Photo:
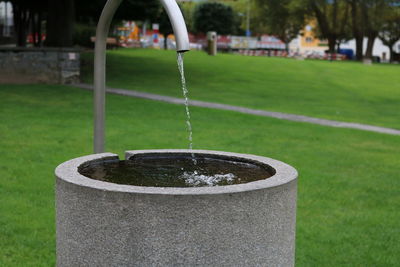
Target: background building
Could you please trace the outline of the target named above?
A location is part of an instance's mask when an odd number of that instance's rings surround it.
[[[303,55],[323,55],[328,49],[328,44],[326,40],[322,40],[316,37],[315,33],[315,29],[317,26],[316,21],[310,21],[304,28],[300,33],[299,36],[290,43],[290,49],[292,52],[296,52]],[[379,57],[381,61],[385,62],[389,61],[390,56],[390,52],[388,47],[384,45],[380,39],[376,37],[373,49],[373,57]],[[348,41],[340,44],[340,49],[352,50],[355,53],[356,48],[355,39],[352,39]],[[393,47],[395,53],[400,53],[400,40]],[[363,51],[364,55],[366,51],[368,38],[364,38]]]
[[[13,15],[12,6],[11,2],[0,2],[0,38],[5,37],[11,37],[13,30]]]

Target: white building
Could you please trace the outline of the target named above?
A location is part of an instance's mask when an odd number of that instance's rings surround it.
[[[314,29],[316,26],[316,21],[312,21],[302,30],[302,34],[300,35],[290,43],[290,50],[298,53],[304,55],[317,55],[322,56],[328,48],[328,44],[326,40],[321,40],[315,37]],[[374,43],[373,52],[373,56],[379,57],[383,62],[389,61],[390,56],[390,52],[388,47],[384,45],[380,39],[376,38]],[[352,49],[355,55],[356,47],[355,40],[353,39],[349,41],[340,45],[340,49]],[[400,40],[393,47],[394,53],[400,53]],[[364,38],[363,49],[363,55],[366,51],[368,38]]]
[[[2,1],[4,2],[0,2],[0,37],[10,37],[12,33],[13,25],[13,13],[12,6],[11,2],[6,2]]]
[[[375,41],[373,49],[373,56],[377,56],[378,57],[384,62],[389,60],[390,58],[390,52],[388,47],[382,43],[382,41],[378,38],[376,38]],[[345,43],[341,44],[340,48],[345,49],[351,49],[355,52],[356,48],[355,40],[353,39]],[[400,53],[400,41],[398,41],[393,47],[394,52],[396,53]],[[368,39],[364,37],[363,48],[363,53],[364,55],[367,47],[367,43]]]
[[[297,52],[304,55],[310,54],[323,55],[328,48],[327,46],[307,46],[301,41],[302,37],[300,36],[293,40],[290,44],[290,51]],[[373,56],[379,57],[382,62],[388,62],[390,58],[390,52],[388,47],[382,43],[382,41],[378,38],[376,38],[374,43],[373,52]],[[340,49],[352,49],[355,55],[356,47],[355,38],[349,41],[340,45]],[[393,51],[398,54],[400,54],[400,40],[393,47]],[[364,38],[363,49],[363,55],[366,51],[368,38]]]

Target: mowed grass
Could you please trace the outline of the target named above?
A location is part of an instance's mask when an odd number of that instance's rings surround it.
[[[296,266],[397,266],[400,261],[400,228],[400,202],[399,155],[400,137],[347,129],[338,129],[229,112],[198,108],[191,108],[194,133],[194,148],[257,154],[274,158],[287,162],[299,170],[298,205],[296,245]],[[55,266],[54,169],[60,162],[92,152],[92,93],[70,87],[41,85],[11,86],[1,85],[0,90],[0,146],[1,150],[0,175],[0,266]],[[184,148],[188,147],[184,110],[182,106],[112,95],[107,96],[107,150],[121,154],[127,149]]]
[[[400,66],[384,64],[370,66],[352,62],[334,62],[311,60],[300,61],[294,59],[242,56],[238,55],[220,54],[214,57],[198,51],[191,51],[185,54],[185,71],[191,99],[216,102],[272,111],[276,111],[336,120],[369,124],[400,129]],[[176,53],[172,51],[164,51],[137,49],[121,49],[108,52],[107,57],[107,81],[109,86],[136,90],[178,97],[182,97],[176,63]],[[83,54],[84,61],[83,76],[85,82],[92,82],[92,53]]]

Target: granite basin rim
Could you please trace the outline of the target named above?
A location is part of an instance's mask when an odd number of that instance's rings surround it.
[[[78,167],[85,163],[92,161],[98,161],[114,159],[119,159],[118,154],[108,153],[102,153],[79,157],[65,162],[61,164],[56,168],[55,173],[58,178],[68,183],[99,190],[106,191],[111,191],[125,193],[145,194],[166,195],[200,195],[227,194],[271,188],[286,184],[296,179],[298,175],[296,170],[291,166],[280,161],[265,157],[252,155],[219,151],[203,150],[173,149],[158,149],[154,150],[129,150],[125,152],[126,159],[139,154],[155,154],[159,153],[166,154],[188,154],[193,153],[198,154],[230,157],[239,161],[241,160],[253,161],[263,165],[267,165],[273,168],[276,173],[272,176],[266,179],[240,184],[221,186],[199,187],[152,187],[128,185],[118,184],[96,180],[81,175],[78,171]]]

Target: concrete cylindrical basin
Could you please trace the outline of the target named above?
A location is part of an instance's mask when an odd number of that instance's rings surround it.
[[[149,187],[117,184],[91,179],[80,174],[77,169],[83,164],[113,159],[119,159],[117,155],[109,153],[96,154],[73,159],[58,166],[56,170],[57,266],[255,266],[294,266],[297,180],[297,173],[294,168],[282,162],[265,157],[243,154],[201,150],[193,150],[195,154],[210,157],[257,163],[273,170],[274,174],[269,178],[247,183],[223,186],[203,187]],[[177,153],[190,154],[190,150],[143,150],[143,151],[126,151],[126,159],[146,154],[172,155]]]

